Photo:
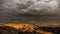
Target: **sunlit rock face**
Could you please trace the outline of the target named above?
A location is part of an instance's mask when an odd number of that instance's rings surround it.
[[[1,12],[8,12],[13,13],[11,12],[16,13],[26,13],[39,15],[42,14],[55,14],[59,12],[59,2],[58,1],[60,0],[0,0],[1,5],[0,3],[0,9],[2,9],[3,11]],[[0,11],[1,11],[2,10],[0,10]],[[57,12],[57,10],[58,10],[58,11]]]

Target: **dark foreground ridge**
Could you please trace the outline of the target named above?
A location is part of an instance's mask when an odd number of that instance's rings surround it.
[[[47,32],[51,32],[53,34],[60,34],[60,27],[38,27],[40,26],[33,28],[35,29],[31,32],[27,31],[23,31],[24,29],[25,28],[21,29],[17,29],[13,27],[5,26],[0,26],[0,34],[42,34],[44,33],[36,32],[36,30],[41,30]]]

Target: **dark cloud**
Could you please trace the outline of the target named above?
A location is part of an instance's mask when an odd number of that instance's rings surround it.
[[[59,11],[60,7],[59,9],[60,1],[58,0],[0,0],[0,20],[1,22],[4,21],[2,22],[7,21],[11,21],[9,20],[13,21],[11,20],[16,21],[22,21],[20,20],[25,21],[25,19],[29,20],[31,20],[26,18],[30,15],[44,15],[45,13],[46,15],[50,14],[48,15],[53,14],[58,14],[59,16],[60,10]],[[29,15],[26,17],[21,15]],[[38,19],[37,17],[39,16],[36,17],[37,16],[33,16],[35,17]],[[30,18],[33,19],[33,17]]]

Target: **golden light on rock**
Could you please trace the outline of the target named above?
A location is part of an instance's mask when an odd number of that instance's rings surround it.
[[[40,27],[44,26],[44,24],[31,24],[33,23],[30,24],[26,23],[28,24],[23,24],[19,23],[21,24],[1,24],[0,26],[7,26],[15,28],[18,30],[20,29],[21,30],[24,32],[27,31],[31,32],[35,31],[34,29],[39,26]],[[52,32],[48,32],[41,30],[37,29],[36,32],[38,33],[47,34],[54,34]]]

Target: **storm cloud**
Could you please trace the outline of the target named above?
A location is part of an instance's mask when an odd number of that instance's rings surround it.
[[[25,13],[27,13],[34,14],[36,13],[34,13],[34,10],[37,10],[35,12],[37,12],[36,14],[39,14],[43,14],[45,10],[46,13],[44,14],[49,13],[53,13],[53,14],[58,12],[60,8],[59,9],[59,5],[60,3],[58,1],[60,0],[0,0],[1,5],[0,3],[0,9],[5,10],[7,10],[2,12],[11,12],[22,13],[20,12]],[[58,11],[57,12],[57,10],[58,10]],[[41,12],[42,12],[43,13],[41,13]]]
[[[22,18],[24,17],[21,17],[16,15],[27,14],[36,15],[49,14],[58,14],[59,16],[60,12],[60,1],[58,0],[0,0],[0,20],[1,18],[0,22],[1,20],[4,21],[2,20],[6,21],[4,20],[15,19],[17,16],[19,20],[19,17]]]

